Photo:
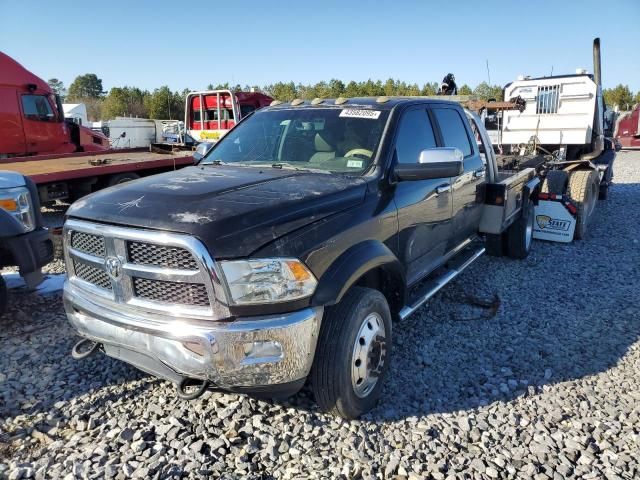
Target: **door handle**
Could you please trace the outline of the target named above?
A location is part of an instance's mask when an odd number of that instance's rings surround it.
[[[444,184],[437,187],[436,188],[436,193],[439,194],[447,192],[451,190],[451,185],[449,184]]]
[[[486,170],[484,169],[474,170],[474,177],[477,178],[481,178],[485,177],[486,173]]]

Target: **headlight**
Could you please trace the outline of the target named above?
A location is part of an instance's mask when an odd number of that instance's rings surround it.
[[[17,187],[0,190],[0,208],[6,211],[19,221],[23,227],[25,233],[32,231],[35,227],[33,208],[30,193],[26,187]]]
[[[249,305],[285,302],[304,298],[313,294],[317,284],[317,280],[305,265],[300,260],[284,258],[267,258],[232,261],[224,261],[220,262],[231,297],[231,303],[235,305]]]

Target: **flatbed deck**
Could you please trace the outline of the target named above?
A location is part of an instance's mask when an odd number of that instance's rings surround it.
[[[58,155],[51,155],[0,159],[0,170],[9,170],[18,172],[31,178],[36,184],[40,184],[79,179],[88,177],[146,170],[160,168],[182,167],[193,163],[192,152],[178,152],[156,153],[139,149],[124,149],[122,150],[111,150],[104,152],[88,152]]]

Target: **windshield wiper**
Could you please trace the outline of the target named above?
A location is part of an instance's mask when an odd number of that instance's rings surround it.
[[[332,173],[326,170],[325,170],[299,166],[284,162],[276,162],[269,165],[275,169],[290,169],[298,171],[307,171],[313,173]],[[268,164],[254,164],[253,166],[265,167]]]

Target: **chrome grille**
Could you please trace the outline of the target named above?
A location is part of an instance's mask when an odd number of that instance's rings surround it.
[[[127,242],[129,261],[136,264],[158,266],[168,268],[191,270],[198,270],[198,265],[195,259],[191,253],[185,249],[177,247],[152,244],[153,243]]]
[[[209,306],[208,294],[205,285],[201,284],[170,282],[170,281],[152,280],[134,277],[133,280],[134,293],[136,297],[163,303],[172,304],[203,306]]]
[[[90,255],[101,257],[105,257],[105,242],[103,236],[95,235],[82,232],[73,232],[71,239],[71,247],[77,250]]]
[[[105,271],[87,264],[74,260],[73,262],[75,274],[77,277],[89,283],[106,290],[112,290],[111,280]]]
[[[132,311],[143,317],[154,313],[176,318],[221,319],[230,317],[225,291],[220,281],[220,275],[210,254],[200,241],[188,235],[168,232],[159,233],[148,230],[93,223],[70,218],[66,221],[64,229],[64,242],[70,285],[75,286],[84,294],[100,296],[98,300],[122,309]]]

